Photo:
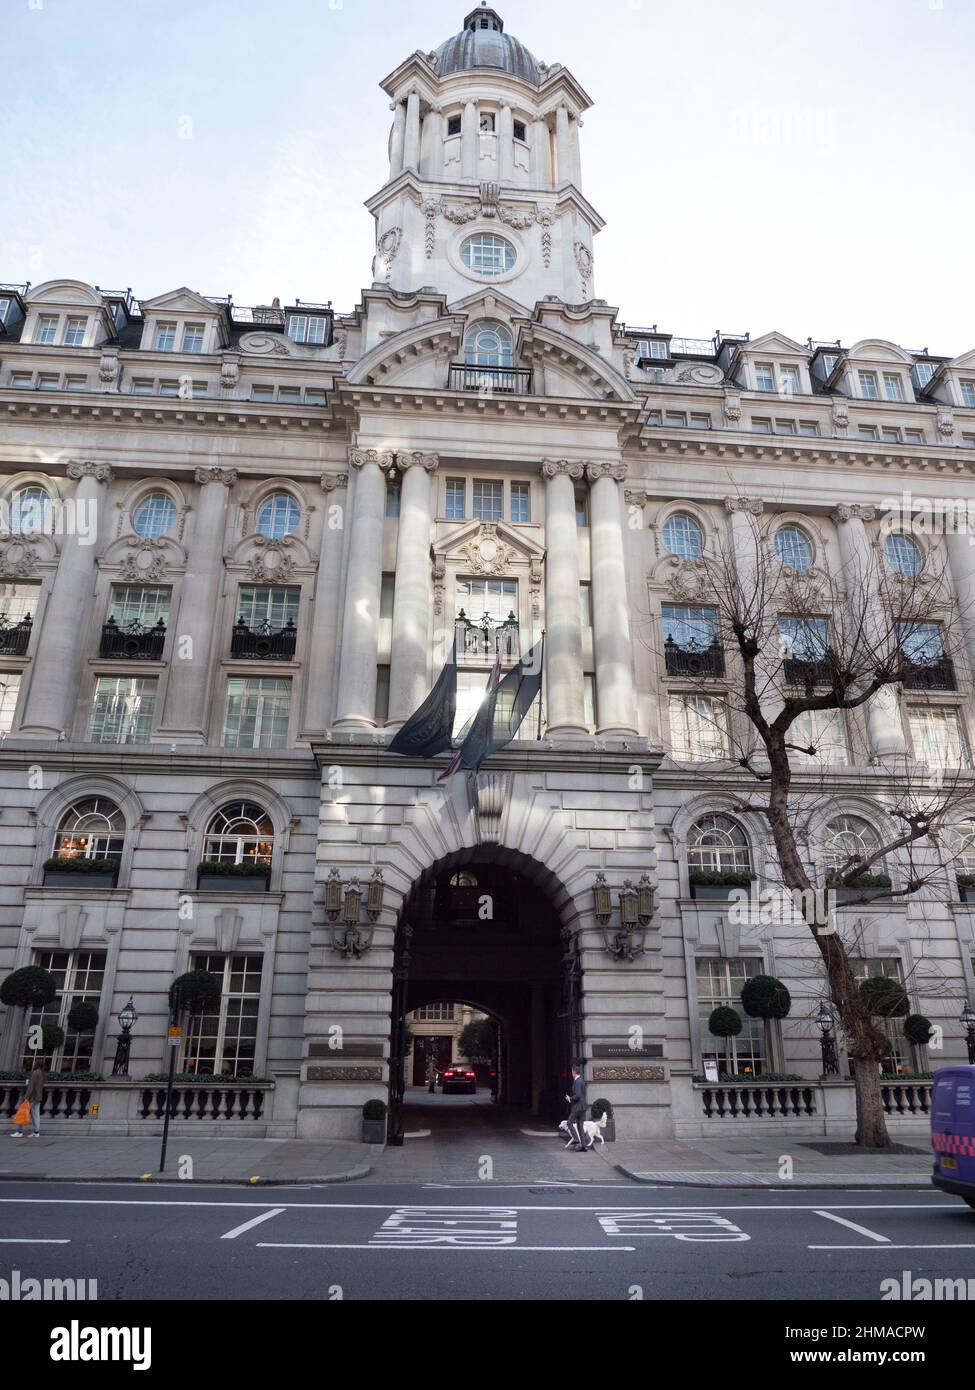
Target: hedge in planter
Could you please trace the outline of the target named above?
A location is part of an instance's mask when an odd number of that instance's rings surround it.
[[[906,1017],[909,1012],[909,1001],[903,987],[899,982],[888,977],[869,977],[860,984],[861,997],[872,1015],[878,1017],[887,1018]]]
[[[110,857],[54,856],[45,861],[43,866],[45,873],[56,873],[82,877],[89,875],[117,875],[121,860],[117,857]]]
[[[236,863],[226,860],[211,860],[202,860],[198,866],[198,873],[203,876],[246,878],[267,878],[270,872],[270,866],[263,861],[251,859]]]
[[[0,1002],[9,1006],[41,1009],[52,1003],[57,996],[57,985],[52,975],[39,967],[29,966],[15,971],[6,978],[0,986]]]
[[[903,1029],[904,1034],[908,1041],[915,1045],[920,1046],[926,1045],[930,1041],[933,1031],[930,1021],[922,1015],[912,1014],[905,1018]]]
[[[169,990],[170,1006],[198,1014],[219,1003],[221,995],[221,983],[215,975],[202,969],[188,972],[175,980]]]

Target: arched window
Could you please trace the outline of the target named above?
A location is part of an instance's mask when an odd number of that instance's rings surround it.
[[[170,496],[162,492],[152,492],[146,496],[137,504],[132,517],[133,528],[137,535],[146,540],[156,539],[169,531],[175,522],[177,511],[176,504]]]
[[[69,858],[100,859],[121,855],[124,845],[125,819],[118,807],[105,797],[92,797],[76,803],[63,816],[57,830],[53,851],[55,856]]]
[[[962,821],[955,827],[952,846],[955,857],[955,869],[958,874],[975,875],[975,816]]]
[[[53,502],[49,493],[38,485],[30,485],[14,492],[10,504],[10,530],[13,534],[26,535],[50,533],[52,529]]]
[[[478,885],[478,881],[475,875],[467,871],[461,871],[454,874],[450,879],[450,886],[454,888],[476,888]]]
[[[876,832],[862,817],[843,815],[831,819],[824,828],[822,843],[823,856],[826,869],[831,873],[845,873],[858,860],[871,857],[881,845]],[[876,861],[866,872],[882,872],[882,862]]]
[[[490,233],[480,233],[466,239],[461,248],[461,259],[464,265],[474,273],[487,278],[495,278],[505,274],[513,268],[516,258],[515,248],[506,239]]]
[[[296,500],[287,493],[277,493],[271,495],[262,502],[257,513],[257,531],[269,539],[281,539],[293,533],[298,527],[300,520],[300,509]]]
[[[255,803],[240,800],[225,805],[212,819],[207,829],[204,853],[205,860],[217,860],[237,864],[253,861],[270,865],[273,848],[273,824],[267,813]]]
[[[511,367],[513,363],[513,342],[511,334],[506,327],[498,323],[485,322],[474,325],[468,329],[465,339],[465,359],[468,365],[502,367]]]
[[[894,533],[886,537],[884,545],[888,562],[895,571],[908,578],[917,577],[923,567],[923,558],[917,545],[909,536],[899,533]]]
[[[691,871],[736,872],[750,872],[752,865],[750,849],[746,835],[740,826],[728,816],[717,814],[703,816],[692,825],[688,840],[688,866]]]
[[[783,564],[798,572],[805,572],[811,567],[813,558],[813,548],[805,533],[796,525],[785,525],[776,532],[774,540],[775,553]]]
[[[684,513],[677,513],[668,518],[663,529],[664,544],[671,553],[683,559],[692,560],[700,557],[704,548],[704,533],[701,527],[693,517]]]

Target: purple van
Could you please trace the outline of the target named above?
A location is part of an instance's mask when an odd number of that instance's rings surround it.
[[[975,1065],[942,1068],[935,1073],[932,1097],[931,1124],[934,1155],[933,1184],[942,1191],[962,1197],[970,1207],[975,1208]]]

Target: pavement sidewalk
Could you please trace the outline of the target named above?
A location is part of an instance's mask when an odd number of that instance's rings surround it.
[[[170,1136],[165,1174],[158,1173],[161,1144],[160,1137],[106,1137],[53,1134],[15,1139],[0,1130],[0,1181],[45,1181],[113,1182],[182,1180],[200,1183],[274,1184],[339,1183],[367,1176],[377,1146],[332,1140],[325,1142],[295,1140]]]

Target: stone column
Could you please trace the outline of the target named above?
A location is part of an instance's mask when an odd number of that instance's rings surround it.
[[[556,159],[557,165],[556,186],[570,182],[572,177],[572,166],[570,148],[569,115],[568,108],[564,105],[560,105],[557,110],[556,117]]]
[[[537,118],[532,124],[531,157],[531,176],[534,187],[547,189],[553,186],[551,151],[551,135],[546,121]]]
[[[443,171],[443,122],[440,107],[431,107],[423,119],[420,149],[420,172],[422,177],[433,178],[441,178]]]
[[[343,618],[342,641],[339,666],[336,727],[374,726],[377,676],[378,630],[382,575],[382,544],[386,494],[386,471],[393,465],[394,457],[390,452],[352,448],[349,452],[350,465],[356,470]]]
[[[208,730],[207,712],[211,650],[224,566],[224,547],[230,492],[239,479],[236,470],[217,467],[197,468],[194,479],[200,490],[193,524],[189,563],[183,579],[178,615],[174,615],[169,674],[162,717],[159,735],[176,743],[206,743]]]
[[[545,543],[546,665],[545,680],[548,732],[551,736],[586,734],[583,681],[579,547],[574,484],[583,477],[583,465],[561,460],[546,460],[541,468],[546,481]]]
[[[514,172],[514,125],[512,108],[505,102],[501,107],[500,114],[498,137],[498,173],[499,181],[509,183],[513,180]]]
[[[880,611],[881,600],[877,591],[876,564],[865,525],[876,517],[875,508],[854,504],[839,506],[832,515],[838,534],[844,586],[850,592],[860,594],[865,584],[869,590],[868,622],[874,622],[879,630],[887,625]],[[900,716],[896,686],[886,686],[866,703],[866,716],[868,739],[871,753],[875,758],[906,757],[906,740]]]
[[[414,90],[409,93],[406,108],[403,162],[404,169],[411,169],[418,172],[419,166],[420,138],[420,97],[418,91]]]
[[[390,180],[394,179],[403,171],[406,118],[406,109],[403,102],[395,102],[391,107],[394,113],[394,120],[390,143]]]
[[[762,499],[737,496],[724,498],[724,505],[729,517],[729,545],[742,596],[746,597],[757,592],[760,582],[759,568],[762,540],[761,529],[764,504]],[[756,683],[763,714],[770,720],[774,719],[781,708],[781,660],[778,645],[777,613],[767,611],[754,614],[758,626],[765,629],[769,639],[757,657],[755,663]],[[750,747],[759,737],[750,723],[746,728]],[[730,660],[733,654],[726,651],[726,659]]]
[[[89,700],[91,691],[79,686],[82,653],[87,634],[97,563],[99,532],[104,537],[107,530],[106,492],[114,476],[108,465],[91,462],[68,463],[67,476],[77,482],[73,499],[78,520],[71,534],[64,535],[57,571],[43,616],[41,632],[33,663],[27,703],[20,735],[57,739],[63,731],[69,739],[77,699]],[[90,544],[81,542],[94,531]]]
[[[575,187],[581,189],[582,182],[581,169],[581,156],[580,133],[582,122],[577,116],[571,121],[570,132],[570,156],[571,178]]]
[[[439,463],[438,455],[415,452],[396,456],[402,479],[396,559],[396,577],[392,624],[389,720],[401,724],[416,710],[429,690],[430,620],[431,606],[430,583],[431,566],[430,553],[432,513],[431,478]]]
[[[344,474],[326,474],[321,477],[321,486],[325,497],[324,518],[320,547],[319,567],[316,581],[304,692],[304,711],[301,738],[318,737],[329,727],[332,718],[336,670],[335,656],[343,547],[348,511],[346,504],[348,476]]]
[[[960,610],[960,628],[966,650],[970,675],[975,672],[975,537],[968,530],[953,532],[946,537],[950,572],[954,583]]]
[[[461,177],[466,180],[478,180],[479,134],[479,121],[477,104],[469,100],[464,107],[462,115],[461,154]]]
[[[586,470],[591,484],[590,505],[590,537],[594,653],[596,669],[596,691],[599,733],[636,734],[636,706],[631,638],[626,580],[620,486],[626,476],[626,465],[607,463],[590,463]]]

